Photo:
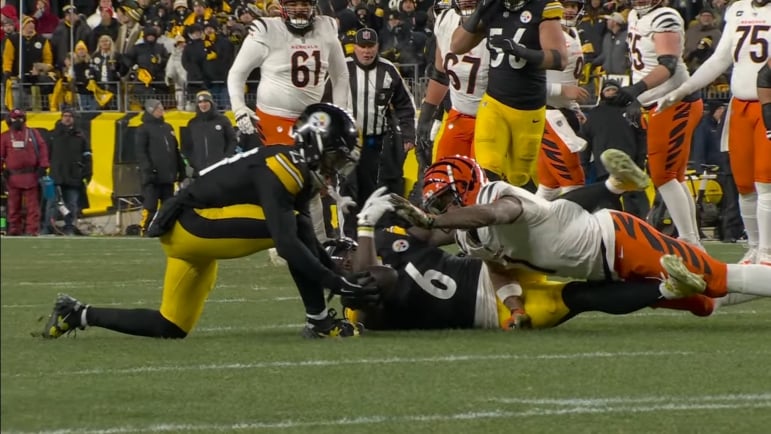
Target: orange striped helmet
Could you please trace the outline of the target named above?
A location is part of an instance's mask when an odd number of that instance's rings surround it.
[[[439,159],[426,169],[422,194],[424,207],[427,211],[437,214],[445,212],[450,205],[466,206],[475,204],[477,196],[482,186],[488,182],[484,171],[474,159],[460,155],[456,155]]]

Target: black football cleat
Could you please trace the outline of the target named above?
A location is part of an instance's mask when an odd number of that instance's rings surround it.
[[[336,338],[357,337],[364,332],[364,325],[358,322],[353,323],[345,319],[339,319],[335,318],[337,314],[335,310],[330,308],[328,311],[328,315],[325,319],[318,320],[307,318],[305,327],[302,332],[302,336],[307,339],[330,338]]]
[[[54,339],[70,333],[77,329],[85,329],[81,321],[82,312],[89,306],[82,303],[76,299],[66,294],[59,294],[52,312],[50,315],[45,327],[41,334],[43,338],[50,339]]]

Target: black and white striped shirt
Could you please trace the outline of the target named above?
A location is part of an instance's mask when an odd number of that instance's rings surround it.
[[[347,59],[347,64],[349,73],[354,116],[364,136],[381,135],[387,131],[389,118],[392,109],[398,123],[403,143],[415,143],[415,107],[413,98],[397,68],[390,61],[378,57],[370,66],[362,66],[353,55]]]

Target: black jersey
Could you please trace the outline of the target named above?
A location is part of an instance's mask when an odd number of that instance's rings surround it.
[[[379,227],[375,234],[375,242],[377,253],[384,265],[389,265],[398,271],[398,279],[396,287],[385,295],[381,315],[382,323],[370,328],[397,329],[425,329],[472,328],[474,324],[477,290],[482,264],[478,259],[457,257],[439,248],[430,246],[409,234],[402,226]]]
[[[277,200],[286,204],[291,204],[292,209],[301,211],[306,209],[312,193],[309,172],[302,153],[293,146],[274,145],[274,146],[256,148],[222,160],[201,170],[197,179],[183,191],[187,197],[186,201],[197,208],[213,208],[239,204],[263,205],[266,201],[266,196],[269,201]]]
[[[490,48],[490,60],[487,93],[493,98],[510,107],[523,110],[534,110],[546,105],[546,73],[540,66],[531,64],[524,60],[497,49]],[[542,21],[562,18],[563,8],[558,0],[530,0],[518,11],[512,12],[501,9],[501,13],[494,16],[487,27],[488,37],[501,35],[530,49],[540,50],[539,26]]]
[[[340,278],[331,270],[332,263],[315,238],[309,216],[309,203],[316,190],[312,185],[310,173],[302,153],[294,146],[275,145],[250,150],[222,160],[200,171],[199,176],[191,185],[180,191],[168,207],[188,208],[218,208],[232,205],[247,204],[260,206],[264,214],[265,223],[279,253],[297,272],[303,274],[309,281],[321,283],[329,287]],[[167,211],[165,203],[160,213]],[[184,227],[185,220],[179,220]]]

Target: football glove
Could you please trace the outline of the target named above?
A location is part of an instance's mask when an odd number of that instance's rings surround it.
[[[334,295],[339,295],[344,306],[349,308],[358,309],[369,305],[378,304],[380,297],[380,290],[374,277],[369,271],[363,271],[339,277],[338,286],[335,288],[331,288],[330,299]]]
[[[511,311],[511,315],[508,319],[501,320],[501,328],[506,330],[532,329],[532,320],[528,314],[522,309],[516,309]]]
[[[339,192],[335,188],[330,186],[327,190],[328,195],[336,202],[337,208],[341,210],[344,214],[348,214],[351,210],[357,206],[357,204],[351,196],[341,196]]]
[[[235,120],[238,127],[241,133],[248,135],[255,134],[256,132],[255,124],[259,121],[259,117],[250,109],[246,107],[242,107],[240,108],[234,109]]]
[[[616,96],[614,96],[612,101],[615,105],[624,107],[628,105],[637,100],[638,96],[647,90],[647,86],[644,81],[641,80],[634,84],[634,85],[622,87],[618,90]]]
[[[394,206],[391,204],[389,195],[387,193],[387,187],[383,186],[374,191],[365,202],[360,213],[357,216],[358,220],[357,222],[358,226],[363,226],[374,227],[386,211],[394,211]]]
[[[657,101],[657,106],[654,115],[664,111],[669,108],[676,105],[684,98],[688,95],[687,90],[683,89],[682,86],[672,91]]]
[[[396,194],[389,194],[389,200],[397,214],[415,226],[427,229],[431,229],[433,227],[435,216],[427,213],[415,206],[406,199]]]
[[[416,156],[421,167],[425,168],[430,165],[433,148],[433,143],[430,137],[432,128],[434,123],[434,116],[438,106],[424,101],[421,107],[420,114],[416,130]]]

